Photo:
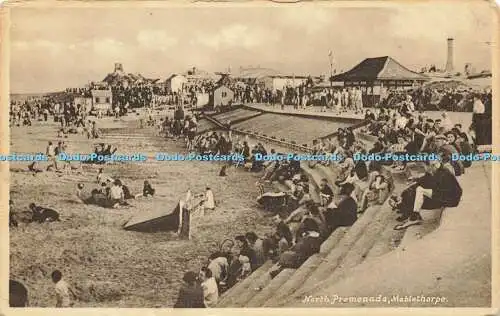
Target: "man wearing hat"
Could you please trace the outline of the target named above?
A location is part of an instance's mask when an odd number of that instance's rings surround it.
[[[197,275],[193,271],[189,271],[184,274],[183,280],[184,283],[180,289],[177,301],[174,306],[174,308],[205,308],[204,299],[204,295],[202,287],[198,284]]]

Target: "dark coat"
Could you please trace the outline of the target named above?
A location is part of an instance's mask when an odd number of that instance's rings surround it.
[[[334,231],[337,227],[348,226],[352,226],[356,222],[357,218],[357,202],[350,196],[343,199],[338,205],[337,209],[328,209],[325,213],[325,217],[327,222]]]
[[[178,299],[173,308],[205,308],[204,301],[203,289],[197,284],[191,286],[183,285],[179,291]]]
[[[462,189],[456,178],[447,168],[441,167],[435,173],[433,177],[434,181],[434,184],[432,188],[432,199],[442,202],[443,206],[448,207],[455,207],[459,204],[462,194]]]
[[[321,244],[323,240],[319,237],[307,236],[300,239],[294,247],[289,251],[284,252],[280,257],[279,262],[281,268],[289,268],[296,269],[300,267],[307,259],[316,253],[319,253]]]

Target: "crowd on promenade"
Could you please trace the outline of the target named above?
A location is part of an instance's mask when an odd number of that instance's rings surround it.
[[[474,105],[474,96],[477,96],[486,107],[486,113],[491,115],[492,96],[491,91],[475,91],[472,89],[463,90],[455,88],[436,88],[423,86],[410,91],[393,90],[389,90],[386,96],[380,102],[378,107],[383,108],[392,108],[405,101],[406,95],[410,94],[417,110],[426,111],[472,112]]]
[[[317,154],[334,154],[343,158],[339,161],[309,162],[307,168],[329,168],[331,177],[322,179],[319,189],[319,201],[313,201],[308,178],[303,172],[300,161],[258,161],[255,154],[277,153],[273,148],[269,153],[261,142],[252,147],[247,140],[233,139],[230,134],[211,132],[197,138],[194,149],[203,152],[222,153],[231,150],[243,153],[246,160],[242,167],[260,174],[258,202],[273,215],[275,230],[273,234],[258,237],[252,232],[235,237],[237,246],[231,249],[224,249],[211,255],[200,273],[187,272],[183,279],[185,283],[180,292],[176,307],[215,307],[219,294],[245,278],[268,260],[275,263],[270,277],[275,276],[286,268],[298,268],[313,254],[319,252],[321,245],[337,227],[353,225],[369,206],[384,203],[389,197],[394,185],[392,173],[404,172],[411,167],[407,161],[371,161],[355,160],[353,156],[364,154],[410,154],[434,153],[442,159],[421,162],[426,172],[409,178],[409,183],[402,193],[390,197],[389,204],[400,215],[395,230],[402,230],[422,223],[421,212],[425,210],[458,206],[461,200],[462,190],[457,178],[463,175],[473,162],[450,159],[457,153],[465,155],[476,152],[477,137],[473,128],[468,130],[458,123],[454,124],[445,112],[440,119],[431,120],[422,112],[417,111],[411,96],[407,94],[404,100],[392,109],[365,110],[365,117],[368,124],[358,132],[351,129],[339,129],[335,137],[328,140],[317,140],[312,151]],[[285,192],[265,192],[265,186],[277,183],[286,184],[290,189]],[[374,136],[372,142],[359,140],[358,133]],[[479,108],[480,95],[475,95],[475,113],[485,111]]]

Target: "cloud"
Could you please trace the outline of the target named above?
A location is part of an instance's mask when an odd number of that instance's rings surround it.
[[[33,41],[12,41],[12,48],[15,52],[16,50],[26,52],[33,51],[56,54],[61,52],[65,46],[63,43],[45,40],[40,39]]]
[[[279,22],[287,27],[291,27],[303,30],[310,34],[323,30],[335,20],[337,13],[330,9],[321,8],[306,6],[301,6],[301,7],[290,9],[285,9],[281,11],[278,18]]]
[[[100,39],[92,41],[91,43],[93,50],[96,54],[107,56],[119,56],[123,54],[125,49],[125,45],[121,42],[110,38],[103,38],[105,39]],[[82,43],[83,46],[86,46],[90,43]]]
[[[170,36],[164,31],[160,30],[143,30],[138,33],[137,38],[137,42],[143,47],[147,49],[154,50],[158,50],[165,51],[169,48],[176,46],[178,43],[178,38]]]
[[[467,4],[459,4],[451,8],[448,6],[403,6],[399,7],[394,15],[391,15],[390,22],[390,28],[394,35],[401,37],[423,38],[430,40],[442,41],[448,37],[470,39],[488,40],[491,36],[491,12],[489,8],[483,4],[482,6]]]
[[[276,41],[279,37],[277,33],[273,31],[255,27],[251,28],[245,25],[239,24],[233,24],[219,30],[219,31],[212,35],[204,33],[198,34],[195,40],[190,43],[193,45],[200,44],[214,49],[231,48],[235,48],[239,47],[248,49],[257,47],[267,43]]]

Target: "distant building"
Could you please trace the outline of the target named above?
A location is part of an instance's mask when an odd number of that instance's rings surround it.
[[[303,76],[296,76],[274,75],[270,76],[266,76],[257,80],[257,83],[262,83],[265,88],[275,91],[275,90],[279,90],[283,91],[285,87],[290,87],[294,88],[306,83],[309,77]]]
[[[227,106],[231,104],[233,102],[234,98],[234,93],[231,89],[224,85],[220,85],[214,89],[211,95],[210,101],[209,104],[215,107],[222,106]]]
[[[185,76],[175,74],[171,76],[165,81],[166,89],[168,93],[179,92],[183,89],[183,86],[187,84],[188,80]]]
[[[92,109],[99,112],[107,112],[112,109],[112,91],[110,90],[93,90],[91,91],[92,95]]]
[[[249,84],[255,84],[259,80],[261,80],[266,77],[275,76],[279,75],[279,72],[273,69],[267,68],[256,67],[252,67],[246,68],[240,67],[239,72],[231,75],[233,78],[244,83]]]
[[[343,82],[345,87],[356,87],[360,88],[362,92],[363,104],[371,107],[375,104],[387,94],[388,89],[411,89],[420,86],[431,78],[430,77],[411,71],[392,58],[388,56],[369,58],[366,59],[348,71],[332,77],[332,82]]]

